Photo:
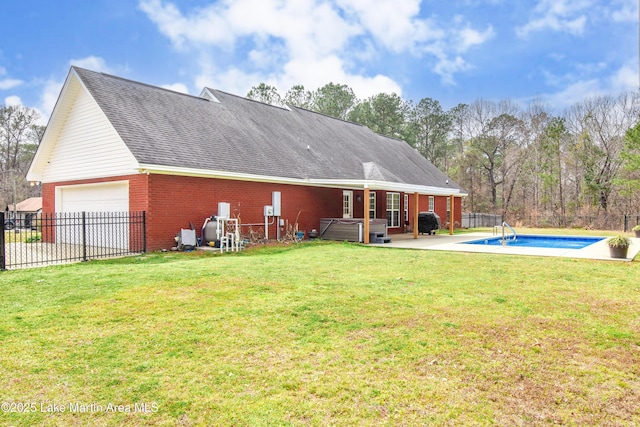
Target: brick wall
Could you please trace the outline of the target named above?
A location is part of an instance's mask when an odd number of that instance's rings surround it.
[[[242,232],[248,232],[247,224],[255,224],[254,230],[264,234],[264,225],[263,206],[272,204],[272,191],[281,191],[282,218],[293,225],[297,218],[299,230],[307,232],[314,228],[319,229],[319,218],[341,216],[342,190],[277,184],[163,175],[149,175],[149,201],[148,220],[149,228],[147,244],[150,250],[170,247],[175,245],[173,238],[181,228],[190,228],[191,221],[199,234],[206,217],[217,214],[219,202],[230,202],[231,217],[239,218],[243,225]],[[277,228],[275,223],[269,227],[269,238],[276,237]]]
[[[247,224],[256,224],[253,229],[264,234],[263,206],[272,204],[272,191],[281,191],[282,218],[292,224],[297,220],[299,230],[307,232],[314,228],[319,229],[319,218],[342,217],[342,190],[291,185],[154,174],[137,174],[133,175],[87,180],[42,184],[43,212],[55,212],[55,186],[82,184],[129,180],[129,201],[130,211],[147,211],[147,247],[150,251],[175,246],[174,238],[181,228],[190,228],[191,222],[199,234],[206,217],[217,214],[218,202],[230,202],[231,216],[239,219],[244,226],[241,232],[246,233],[248,229]],[[357,218],[363,218],[365,202],[363,191],[353,191],[353,215]],[[386,218],[386,191],[376,191],[376,218]],[[446,197],[436,196],[435,201],[435,210],[445,224],[446,218]],[[461,198],[455,198],[455,220],[461,222]],[[428,211],[428,196],[420,195],[419,211]],[[409,221],[413,224],[413,194],[409,196]],[[276,237],[276,223],[269,226],[269,237]],[[404,193],[401,193],[401,218],[404,218]],[[390,233],[404,232],[404,227],[389,229]]]
[[[148,211],[148,206],[146,192],[148,176],[140,174],[95,179],[87,180],[80,180],[50,183],[42,183],[43,213],[55,213],[55,201],[56,187],[61,186],[88,184],[104,183],[116,181],[129,181],[129,211]],[[49,227],[43,228],[42,233],[42,241],[54,243],[55,239],[55,231],[53,223],[48,223]]]

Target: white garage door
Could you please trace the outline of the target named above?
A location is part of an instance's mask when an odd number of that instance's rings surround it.
[[[108,183],[59,187],[56,199],[56,212],[125,212],[129,211],[129,193],[128,182],[117,182],[113,183]]]
[[[129,245],[129,226],[128,222],[129,200],[129,193],[128,182],[118,181],[120,182],[58,187],[56,191],[56,211],[66,225],[62,227],[56,226],[56,242],[84,245],[95,248],[112,248],[127,249]],[[83,219],[80,212],[86,212]]]

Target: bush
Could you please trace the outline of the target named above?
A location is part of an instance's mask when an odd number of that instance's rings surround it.
[[[616,236],[611,238],[607,240],[608,245],[611,247],[626,247],[630,246],[631,242],[629,238],[623,235],[618,235]]]
[[[42,240],[40,235],[34,235],[25,239],[25,243],[31,243],[38,242]]]

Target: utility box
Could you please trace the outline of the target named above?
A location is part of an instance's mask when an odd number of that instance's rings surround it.
[[[230,218],[230,203],[226,202],[219,202],[218,205],[218,210],[217,217],[226,218]]]
[[[267,205],[265,206],[264,207],[264,216],[267,217],[273,217],[274,215],[274,211],[273,206]]]
[[[273,216],[280,217],[281,215],[281,192],[277,191],[273,191],[275,192],[272,192],[272,198]]]

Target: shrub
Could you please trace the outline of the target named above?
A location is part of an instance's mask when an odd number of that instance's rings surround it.
[[[611,238],[607,240],[608,245],[611,247],[626,247],[630,246],[631,242],[629,238],[623,235],[618,235],[616,236]]]

